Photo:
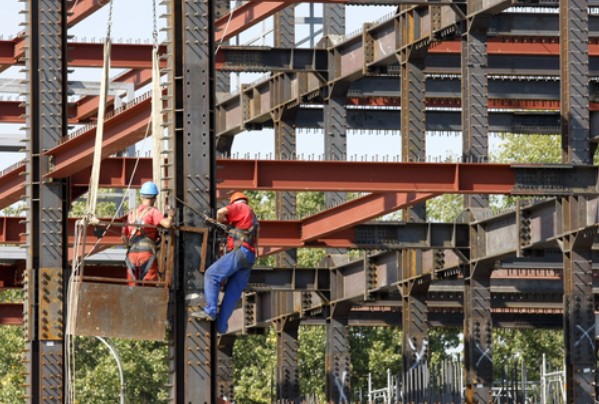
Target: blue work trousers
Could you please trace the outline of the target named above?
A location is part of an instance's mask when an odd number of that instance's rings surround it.
[[[204,286],[205,290],[206,306],[204,309],[209,315],[216,318],[217,331],[224,334],[228,328],[228,321],[234,310],[249,280],[251,269],[256,259],[255,253],[244,247],[241,247],[226,254],[213,263],[206,272]],[[219,292],[224,281],[227,281],[224,290],[224,295],[219,312],[217,311]],[[242,254],[245,259],[245,263],[242,258]]]

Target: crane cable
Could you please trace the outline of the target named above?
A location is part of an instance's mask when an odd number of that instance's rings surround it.
[[[96,216],[97,196],[100,170],[103,134],[110,68],[111,44],[111,34],[113,10],[113,1],[109,0],[109,8],[106,34],[103,49],[103,68],[100,87],[94,153],[86,210],[82,220],[77,221],[75,228],[75,239],[72,269],[69,279],[67,303],[67,330],[65,334],[67,349],[66,347],[67,399],[69,403],[76,403],[76,355],[74,334],[76,327],[76,314],[72,309],[76,300],[79,296],[80,282],[75,281],[79,278],[83,267],[85,248],[85,233],[88,223],[97,220]]]

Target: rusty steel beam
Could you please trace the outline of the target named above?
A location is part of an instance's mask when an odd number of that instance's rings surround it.
[[[23,322],[23,303],[10,303],[2,302],[0,305],[0,325],[17,325],[22,326]]]
[[[84,19],[91,15],[105,5],[109,3],[109,0],[72,0],[71,3],[75,3],[67,10],[67,26],[71,27],[78,23]]]
[[[152,179],[152,163],[150,158],[107,158],[102,161],[99,183],[99,188],[124,188],[129,186],[132,188],[139,188],[143,182]],[[13,167],[4,170],[0,176],[0,208],[5,208],[18,201],[24,196],[25,188],[24,178],[25,166],[21,163]],[[81,195],[82,191],[87,190],[89,182],[91,168],[87,167],[82,170],[70,176],[70,183],[73,196]]]
[[[216,56],[215,68],[230,71],[259,71],[262,63],[240,64],[239,60],[241,55],[246,55],[249,60],[262,60],[264,64],[271,60],[277,63],[283,63],[278,70],[283,67],[287,70],[326,70],[326,61],[320,56],[327,50],[311,49],[300,49],[299,56],[293,49],[279,48],[271,48],[237,47],[229,45],[220,48]],[[487,42],[487,51],[489,55],[506,56],[559,56],[559,43],[556,38],[548,37],[526,37],[521,42],[507,36],[502,38],[497,38]],[[151,68],[151,60],[152,44],[113,43],[111,47],[111,67],[139,70]],[[69,67],[102,67],[103,59],[103,43],[92,43],[70,42],[69,47]],[[9,66],[20,64],[22,58],[19,40],[0,40],[0,65]],[[446,40],[433,44],[429,51],[432,55],[457,55],[461,53],[460,41]],[[589,42],[588,51],[589,57],[599,57],[599,42]],[[165,47],[160,47],[160,53],[165,54]],[[161,66],[165,68],[166,62],[161,60]],[[275,58],[272,54],[281,54]],[[270,70],[274,67],[264,66]],[[304,62],[312,59],[311,63]]]
[[[515,172],[508,164],[434,163],[399,163],[328,161],[286,161],[264,160],[218,160],[217,174],[220,189],[244,189],[286,191],[291,190],[367,192],[413,192],[436,193],[491,193],[508,194],[512,192],[515,180]]]
[[[151,99],[146,97],[140,101],[119,111],[105,121],[104,128],[104,138],[101,156],[106,157],[120,151],[142,139],[149,132],[148,123],[149,123]],[[93,154],[96,131],[94,127],[73,135],[69,140],[50,150],[46,154],[53,157],[54,164],[49,175],[55,178],[66,178],[80,171],[85,168],[90,167],[93,159]]]
[[[124,72],[112,80],[113,82],[124,83],[133,83],[136,90],[139,88],[144,86],[150,82],[152,77],[152,73],[151,69],[133,69]],[[86,96],[78,100],[76,104],[76,116],[75,120],[78,122],[87,122],[93,116],[97,115],[99,96]],[[114,103],[114,97],[108,97],[107,102],[107,112],[112,112]]]

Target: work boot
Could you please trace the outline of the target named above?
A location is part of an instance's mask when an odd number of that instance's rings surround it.
[[[216,318],[208,314],[206,311],[202,310],[197,310],[199,311],[192,312],[190,315],[190,316],[199,320],[214,321],[216,320]]]

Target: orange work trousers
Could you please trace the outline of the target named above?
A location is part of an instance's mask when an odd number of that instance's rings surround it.
[[[136,284],[134,281],[140,277],[146,269],[146,265],[154,255],[152,252],[146,251],[141,252],[130,252],[127,256],[131,265],[133,266],[133,270],[127,266],[127,279],[130,281],[128,286],[135,286]],[[159,281],[158,270],[158,263],[155,258],[154,261],[143,277],[143,281]],[[156,286],[154,285],[146,285],[149,286]]]

